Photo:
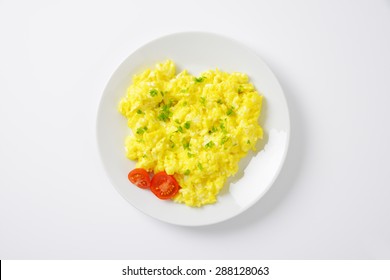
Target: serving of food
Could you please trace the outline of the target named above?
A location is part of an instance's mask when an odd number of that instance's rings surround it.
[[[170,59],[155,65],[154,69],[148,69],[135,75],[119,105],[119,112],[125,117],[132,132],[125,140],[125,151],[127,158],[136,162],[136,168],[128,173],[128,179],[140,188],[150,189],[159,199],[169,199],[193,207],[216,203],[218,194],[224,186],[228,177],[234,176],[238,170],[240,161],[251,150],[255,150],[257,141],[263,137],[263,130],[258,121],[261,112],[263,97],[258,93],[246,74],[238,72],[227,73],[218,69],[205,71],[194,77],[185,70],[177,74],[175,63]]]
[[[124,199],[141,212],[161,221],[181,226],[201,226],[213,224],[235,217],[256,203],[272,186],[282,168],[288,149],[290,130],[289,112],[283,91],[277,79],[265,62],[255,53],[238,41],[216,34],[201,32],[181,32],[157,38],[139,47],[120,64],[110,77],[100,100],[96,124],[98,150],[105,172],[112,185]]]

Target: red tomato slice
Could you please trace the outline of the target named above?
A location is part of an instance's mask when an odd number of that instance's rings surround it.
[[[163,199],[169,199],[175,196],[179,190],[181,188],[180,187],[175,178],[172,176],[163,171],[156,174],[154,176],[151,181],[151,190],[158,198]]]
[[[145,189],[150,188],[151,183],[150,178],[148,173],[145,169],[141,168],[137,168],[133,170],[128,174],[128,180],[129,178],[130,182],[141,188]]]

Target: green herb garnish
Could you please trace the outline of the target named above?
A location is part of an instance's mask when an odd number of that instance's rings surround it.
[[[143,114],[143,111],[139,109],[135,112],[137,112],[137,114]]]
[[[203,169],[203,167],[201,163],[198,163],[197,166],[201,172]]]
[[[184,175],[189,175],[190,174],[190,170],[188,168],[184,173]]]
[[[216,132],[218,130],[214,125],[211,130],[212,133]]]
[[[136,133],[141,135],[145,133],[146,130],[147,132],[147,127],[141,127],[137,129]]]
[[[194,79],[196,83],[200,83],[204,81],[206,78],[207,77],[202,76],[201,77],[195,78]]]
[[[159,92],[155,89],[151,89],[149,92],[152,97],[155,97],[158,93]]]
[[[226,128],[224,124],[222,123],[221,122],[220,127],[223,133],[226,133]]]
[[[229,139],[229,137],[225,136],[221,139],[221,143],[220,141],[221,145],[222,145],[226,143]]]
[[[207,148],[211,148],[215,146],[214,142],[212,141],[208,142],[205,146]]]
[[[159,115],[158,114],[158,118],[160,121],[164,121],[164,122],[168,120],[172,115],[172,112],[168,109],[170,109],[170,105],[163,105]]]
[[[185,140],[183,140],[183,148],[189,150],[190,150],[190,143]]]
[[[184,127],[187,129],[191,128],[190,127],[190,121],[186,121],[184,124]]]
[[[234,114],[234,107],[232,106],[228,109],[227,114],[229,116],[233,114]]]
[[[158,116],[158,118],[160,121],[164,121],[164,122],[168,120],[169,119],[169,115],[165,112],[161,112]]]

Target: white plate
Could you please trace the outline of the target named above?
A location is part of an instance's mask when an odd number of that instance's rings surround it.
[[[290,132],[290,124],[287,104],[282,89],[275,76],[261,58],[236,41],[214,34],[194,32],[188,32],[169,35],[155,40],[138,49],[123,62],[111,77],[103,93],[98,112],[97,123],[97,139],[102,161],[106,171],[112,183],[120,194],[134,206],[143,212],[153,217],[166,222],[179,225],[196,226],[212,224],[226,220],[240,214],[259,200],[272,185],[282,167],[287,152]],[[195,76],[205,70],[218,68],[224,71],[230,72],[237,71],[247,73],[257,89],[265,98],[260,123],[264,130],[265,134],[264,140],[260,141],[258,146],[263,149],[256,154],[250,154],[240,162],[240,171],[226,185],[219,196],[217,203],[199,208],[192,208],[169,201],[163,201],[158,199],[149,191],[142,190],[130,184],[127,178],[128,172],[134,168],[136,163],[125,158],[124,141],[129,132],[126,120],[117,110],[119,101],[125,94],[134,74],[149,68],[166,59],[172,59],[177,65],[178,70],[186,69]]]

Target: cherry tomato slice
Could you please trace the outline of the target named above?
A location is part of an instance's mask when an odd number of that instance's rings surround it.
[[[145,189],[150,188],[151,183],[150,178],[148,173],[145,169],[141,168],[137,168],[133,170],[128,174],[128,180],[129,178],[130,182],[141,188]]]
[[[172,176],[163,171],[156,174],[154,176],[151,181],[151,191],[159,198],[165,200],[165,199],[169,199],[175,196],[179,190],[181,188],[180,187],[175,178]]]

